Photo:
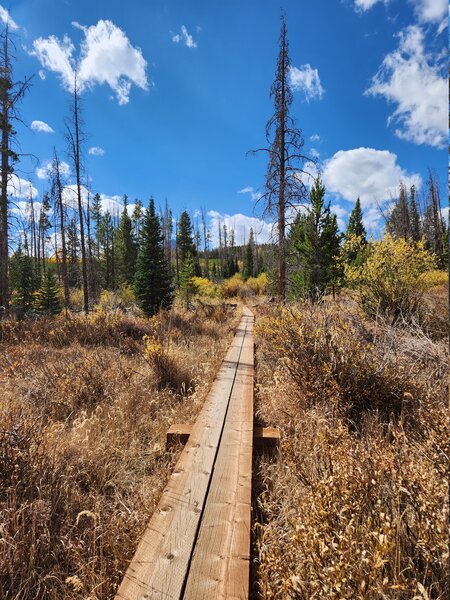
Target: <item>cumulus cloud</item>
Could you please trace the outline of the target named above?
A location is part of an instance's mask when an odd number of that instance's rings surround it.
[[[445,74],[445,67],[425,52],[423,30],[415,25],[408,27],[399,34],[400,41],[398,49],[387,55],[378,71],[372,79],[371,86],[366,90],[365,95],[383,96],[386,100],[395,104],[396,108],[388,120],[388,124],[397,123],[395,133],[398,137],[417,144],[426,144],[436,147],[443,147],[447,140],[448,130],[447,116],[448,98],[448,83]]]
[[[309,151],[310,156],[314,159],[319,159],[320,157],[320,153],[317,149],[313,148],[312,147]]]
[[[238,191],[239,194],[250,194],[252,200],[254,201],[258,200],[263,195],[259,192],[255,192],[254,188],[251,186],[247,186]]]
[[[30,194],[33,198],[37,197],[38,193],[37,189],[31,184],[31,182],[21,178],[15,174],[13,174],[8,177],[7,194],[15,198],[30,198]]]
[[[46,162],[36,169],[36,175],[39,179],[44,180],[48,178],[50,173],[52,163],[50,161],[46,161]],[[66,176],[70,175],[71,170],[69,164],[64,161],[59,161],[60,174]]]
[[[64,87],[69,91],[73,90],[75,72],[77,68],[77,83],[80,91],[91,88],[97,84],[108,84],[115,93],[119,104],[123,105],[128,103],[132,83],[144,90],[148,90],[148,82],[146,72],[147,63],[140,49],[132,46],[128,38],[122,30],[109,20],[99,20],[97,24],[86,28],[74,21],[73,25],[83,31],[84,37],[80,46],[80,55],[77,61],[74,57],[75,47],[70,38],[66,34],[62,40],[53,35],[34,40],[31,54],[37,57],[43,67],[58,74]]]
[[[249,240],[250,228],[252,228],[259,243],[266,243],[273,240],[273,224],[265,221],[256,217],[252,217],[239,213],[231,215],[217,212],[217,211],[211,210],[207,213],[210,221],[209,226],[213,246],[218,246],[219,242],[218,233],[218,227],[225,224],[229,232],[233,229],[235,233],[235,243],[240,246]]]
[[[372,8],[375,4],[382,2],[384,4],[388,4],[389,0],[354,0],[354,7],[357,12],[365,12]]]
[[[103,148],[96,146],[95,146],[88,149],[88,153],[91,155],[98,156],[103,156],[104,154],[105,153]]]
[[[298,92],[303,92],[306,101],[317,99],[322,99],[324,94],[324,90],[321,84],[319,74],[317,69],[313,69],[309,64],[299,66],[301,67],[299,68],[292,66],[289,72],[289,83],[293,91]]]
[[[414,6],[414,10],[417,18],[420,23],[439,23],[440,32],[447,25],[448,7],[448,0],[409,0]]]
[[[331,207],[331,211],[336,215],[337,219],[338,226],[341,231],[345,231],[346,227],[346,223],[348,215],[348,210],[338,204],[333,204]]]
[[[31,129],[37,132],[50,133],[54,133],[54,130],[46,123],[42,121],[38,120],[34,120],[31,124]]]
[[[376,206],[396,195],[401,180],[408,186],[414,185],[419,188],[421,184],[420,175],[407,172],[397,164],[397,155],[389,151],[363,147],[345,151],[339,151],[330,159],[324,163],[323,172],[323,180],[327,190],[353,203],[359,195],[363,207],[367,208]]]
[[[321,142],[321,138],[319,134],[315,133],[309,137],[310,141],[315,142]]]
[[[31,212],[31,205],[30,201],[24,200],[18,200],[13,203],[10,210],[11,214],[20,219],[24,221],[28,221],[31,220],[32,213]],[[33,208],[35,219],[37,219],[42,207],[42,203],[34,200],[33,204]]]
[[[193,39],[192,35],[188,33],[188,31],[185,25],[181,25],[180,33],[176,34],[171,34],[173,43],[178,43],[182,42],[189,48],[197,48],[197,43]]]
[[[101,200],[101,212],[104,214],[109,211],[111,215],[117,215],[121,213],[123,209],[122,197],[118,195],[112,195],[112,196],[102,193],[100,194]],[[131,214],[132,205],[129,205],[127,210],[128,214]]]
[[[0,19],[4,24],[8,24],[9,28],[9,29],[13,31],[18,29],[19,27],[18,25],[11,17],[8,10],[6,9],[1,5],[0,6]]]

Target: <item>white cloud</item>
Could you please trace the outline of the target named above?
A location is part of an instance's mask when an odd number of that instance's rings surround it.
[[[309,137],[310,141],[315,142],[321,142],[321,138],[319,134],[315,133]]]
[[[408,0],[413,4],[416,15],[420,23],[437,23],[442,24],[445,18],[445,25],[447,24],[448,8],[448,0]]]
[[[301,67],[299,68],[292,66],[289,72],[289,83],[293,91],[299,91],[303,92],[307,101],[315,99],[322,99],[324,92],[317,69],[313,69],[309,64],[299,66]]]
[[[386,56],[378,71],[372,79],[371,85],[364,94],[376,96],[381,95],[398,106],[389,118],[388,123],[395,122],[399,125],[394,133],[399,137],[417,144],[426,144],[440,148],[447,142],[448,128],[447,118],[448,96],[448,84],[443,67],[430,55],[425,52],[423,31],[417,26],[410,26],[399,34],[400,39],[399,48]]]
[[[42,121],[38,120],[34,120],[31,124],[31,129],[37,132],[50,133],[54,133],[54,130],[46,123]]]
[[[312,147],[309,151],[310,156],[315,159],[321,158],[320,157],[320,153],[317,149],[313,148]]]
[[[36,169],[36,175],[39,179],[44,180],[49,177],[50,171],[52,165],[50,161],[46,161],[46,162]],[[70,166],[64,161],[60,161],[59,164],[60,174],[67,176],[71,173]]]
[[[64,87],[68,90],[72,90],[73,86],[76,62],[78,62],[78,77],[77,81],[80,91],[94,86],[98,84],[108,84],[116,94],[119,105],[128,104],[131,87],[133,83],[142,89],[148,90],[148,83],[146,73],[147,62],[144,58],[140,49],[133,47],[124,32],[109,20],[99,20],[97,24],[89,27],[82,26],[75,22],[72,24],[83,31],[84,37],[81,43],[79,61],[75,60],[74,56],[75,47],[69,37],[65,35],[62,41],[54,35],[34,40],[32,55],[36,56],[43,67],[60,75]]]
[[[13,174],[8,177],[7,194],[15,198],[30,198],[30,193],[33,198],[37,197],[38,193],[37,189],[31,184],[31,182],[21,178],[15,174]]]
[[[354,7],[357,12],[365,12],[372,8],[374,5],[380,2],[385,3],[383,4],[388,4],[389,0],[354,0]]]
[[[251,227],[256,235],[258,243],[266,243],[273,240],[273,224],[258,218],[249,216],[239,213],[231,215],[227,214],[223,214],[213,210],[209,210],[208,215],[210,220],[210,224],[209,228],[211,232],[212,245],[217,247],[219,243],[218,232],[218,226],[225,224],[229,232],[233,229],[235,233],[235,244],[240,245],[248,241]]]
[[[182,41],[183,41],[185,45],[189,48],[196,48],[197,44],[193,39],[192,35],[188,33],[188,32],[187,28],[183,25],[182,24],[181,29],[179,34],[171,34],[172,36],[172,40],[174,43],[178,43]]]
[[[41,80],[45,80],[46,78],[46,74],[44,70],[42,69],[41,68],[38,72],[38,74]]]
[[[330,159],[324,163],[323,180],[327,190],[353,203],[359,195],[363,207],[368,208],[388,200],[396,195],[401,180],[409,187],[413,184],[419,188],[421,184],[420,174],[408,173],[397,164],[397,155],[389,151],[362,147],[346,151],[339,151]]]
[[[99,156],[103,156],[104,154],[105,153],[103,148],[96,146],[89,148],[88,152],[90,155]]]
[[[249,194],[251,195],[251,199],[254,201],[258,200],[263,195],[259,192],[255,192],[254,188],[251,186],[247,186],[238,191],[239,194]]]
[[[10,30],[14,31],[15,30],[19,29],[19,27],[17,23],[12,19],[7,9],[5,9],[1,4],[0,6],[0,19],[4,24],[8,24]]]
[[[331,206],[331,211],[336,215],[337,219],[338,226],[341,231],[345,231],[346,227],[346,222],[348,215],[348,210],[338,204],[335,204]]]
[[[123,211],[123,207],[122,198],[120,195],[112,195],[112,196],[102,193],[100,194],[101,200],[101,210],[104,215],[108,211],[112,216],[119,215]],[[129,215],[130,213],[131,206],[130,204],[127,211]]]
[[[31,220],[31,202],[24,200],[20,200],[13,203],[11,209],[11,214],[21,219],[26,221]],[[37,219],[42,207],[42,203],[34,200],[33,204],[33,208],[35,219]]]

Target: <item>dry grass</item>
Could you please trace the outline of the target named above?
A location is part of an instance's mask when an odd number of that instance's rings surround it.
[[[260,308],[257,329],[258,389],[257,414],[262,423],[280,426],[283,436],[279,454],[274,460],[264,457],[256,464],[263,489],[258,501],[258,522],[255,526],[255,545],[257,549],[257,593],[263,599],[370,599],[403,600],[448,598],[448,487],[449,427],[447,400],[447,348],[445,340],[433,340],[420,328],[394,328],[385,324],[362,321],[351,302],[315,306],[304,304],[291,309]]]
[[[219,304],[206,318],[204,308],[194,313],[176,309],[152,320],[136,319],[122,315],[98,313],[89,317],[74,316],[70,320],[56,319],[0,324],[0,600],[108,599],[112,598],[170,473],[178,453],[164,451],[165,433],[172,422],[192,422],[201,407],[239,318]],[[143,336],[155,335],[165,349],[165,357],[172,367],[162,377],[155,364],[146,354]]]

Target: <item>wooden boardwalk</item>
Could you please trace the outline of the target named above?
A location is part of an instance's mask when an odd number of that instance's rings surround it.
[[[253,313],[245,307],[240,325],[199,416],[190,433],[189,438],[135,553],[116,596],[116,600],[180,599],[199,600],[248,600],[249,587],[252,454],[253,448],[253,402],[254,368]]]

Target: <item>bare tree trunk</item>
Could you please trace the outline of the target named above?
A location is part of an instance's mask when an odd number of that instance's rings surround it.
[[[10,132],[9,121],[9,99],[7,82],[9,81],[8,36],[8,31],[6,30],[3,42],[2,84],[0,88],[1,122],[0,121],[1,133],[1,183],[0,206],[0,305],[7,311],[9,308],[9,299],[8,256],[8,195],[7,188],[9,177],[9,136]]]
[[[89,294],[88,287],[87,264],[83,211],[81,189],[81,167],[80,144],[79,109],[79,102],[76,77],[75,76],[73,99],[73,120],[74,132],[69,132],[72,148],[72,155],[74,163],[76,181],[77,199],[79,218],[82,265],[83,294],[84,306],[84,311],[87,315],[89,311]]]
[[[208,240],[208,236],[206,224],[206,218],[205,211],[202,207],[201,216],[202,214],[202,221],[204,241],[204,248],[205,270],[205,274],[206,278],[209,278],[209,261]]]
[[[64,207],[62,195],[63,189],[61,178],[59,160],[55,150],[54,152],[54,174],[53,172],[55,190],[54,190],[59,214],[60,230],[61,234],[62,262],[61,268],[64,291],[64,299],[66,318],[68,314],[68,309],[70,302],[70,295],[68,281],[67,256],[66,235]]]
[[[92,246],[91,229],[90,225],[91,221],[90,216],[90,194],[88,190],[87,207],[86,220],[88,240],[88,251],[89,271],[88,275],[89,283],[89,288],[92,296],[95,298],[97,293],[97,289],[95,273]]]

